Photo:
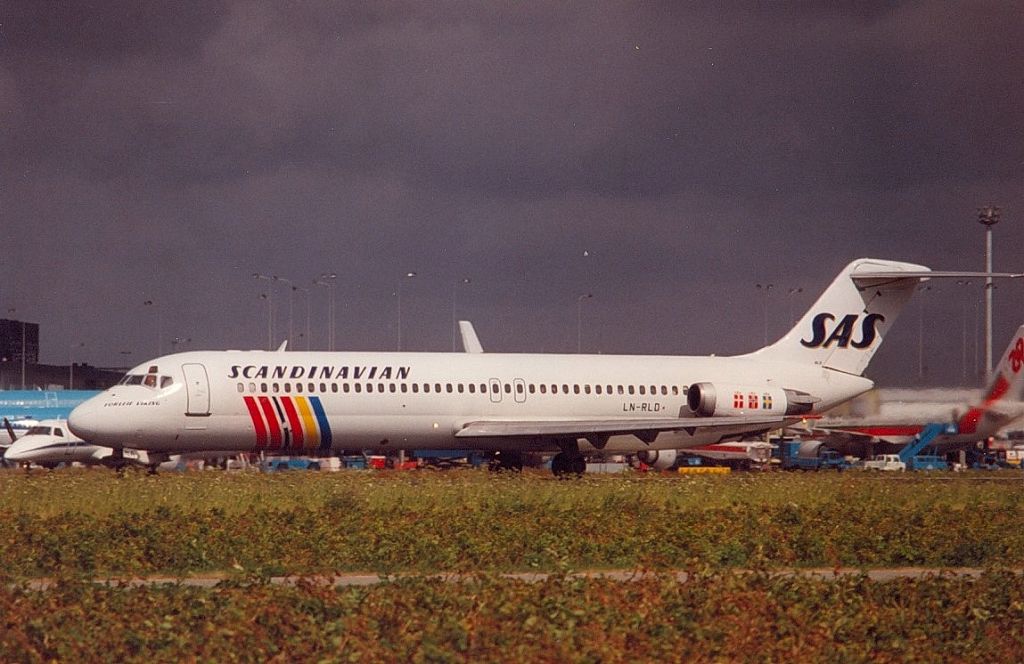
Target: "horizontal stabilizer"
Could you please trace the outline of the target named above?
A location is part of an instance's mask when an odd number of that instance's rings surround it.
[[[1024,273],[953,271],[865,271],[856,273],[851,275],[852,280],[860,286],[868,286],[892,280],[911,279],[922,281],[934,278],[980,279],[995,278],[1024,278]]]

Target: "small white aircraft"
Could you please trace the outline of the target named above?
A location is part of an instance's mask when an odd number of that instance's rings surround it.
[[[80,463],[84,465],[101,465],[116,469],[128,466],[140,466],[148,468],[151,473],[161,470],[175,470],[183,460],[204,459],[223,459],[235,453],[215,450],[188,454],[173,455],[129,448],[115,448],[96,445],[81,439],[70,432],[66,420],[51,419],[41,421],[8,446],[4,452],[3,458],[6,463],[21,464],[27,468],[31,463],[52,470],[62,463]]]
[[[117,468],[127,465],[142,465],[154,472],[158,469],[169,470],[177,466],[179,458],[162,453],[151,453],[130,448],[118,449],[93,444],[85,441],[70,432],[65,420],[52,419],[41,421],[12,443],[4,452],[4,460],[9,463],[21,464],[27,467],[32,463],[52,470],[61,464],[79,463],[87,465],[101,465]]]
[[[264,451],[275,454],[296,451],[459,449],[499,452],[504,468],[520,468],[523,453],[555,453],[551,468],[556,475],[584,472],[587,452],[673,454],[678,449],[722,442],[782,427],[859,395],[874,385],[862,374],[919,282],[935,276],[973,276],[977,273],[940,273],[912,263],[860,258],[847,265],[792,330],[776,343],[749,354],[727,357],[457,353],[198,351],[163,356],[134,368],[116,386],[76,407],[69,419],[71,430],[84,439],[115,448],[134,448],[165,454],[206,450]]]

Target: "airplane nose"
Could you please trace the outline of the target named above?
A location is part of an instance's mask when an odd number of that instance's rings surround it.
[[[119,437],[124,433],[116,430],[116,422],[112,422],[109,414],[104,412],[103,405],[97,396],[74,408],[68,418],[68,427],[74,435],[83,440],[101,445],[112,437]]]

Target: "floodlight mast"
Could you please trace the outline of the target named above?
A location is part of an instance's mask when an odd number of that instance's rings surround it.
[[[986,380],[990,380],[992,371],[992,317],[993,283],[991,277],[987,277],[985,283],[985,364]],[[986,273],[992,273],[992,227],[1000,221],[1001,209],[991,204],[978,209],[978,222],[986,227]]]

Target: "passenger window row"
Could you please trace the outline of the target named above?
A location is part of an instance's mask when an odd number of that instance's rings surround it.
[[[496,394],[500,393],[521,395],[525,393],[547,395],[571,394],[663,396],[686,394],[686,387],[657,385],[566,384],[546,383],[537,384],[520,382],[512,383],[404,383],[385,382],[303,383],[245,383],[239,382],[236,387],[239,393],[391,393],[421,393]]]

